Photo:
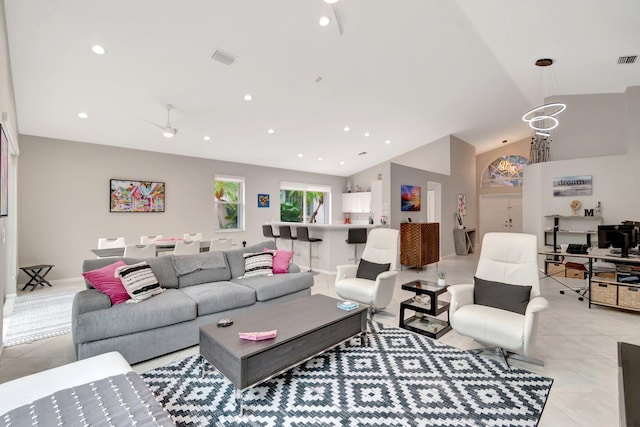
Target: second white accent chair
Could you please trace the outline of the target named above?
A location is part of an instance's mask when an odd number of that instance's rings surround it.
[[[156,245],[153,243],[144,245],[126,245],[124,253],[124,257],[141,258],[152,258],[156,257]]]
[[[144,245],[152,243],[156,243],[158,240],[163,238],[163,235],[150,235],[148,236],[141,236],[140,238],[140,242],[143,246]]]
[[[200,241],[198,240],[189,241],[181,240],[176,240],[173,255],[189,255],[196,254],[200,253]]]
[[[529,356],[535,341],[539,314],[549,306],[547,300],[540,296],[537,237],[535,235],[519,233],[486,233],[483,240],[475,277],[483,281],[475,284],[465,284],[449,286],[448,290],[451,295],[449,318],[453,329],[461,335],[470,337],[489,348],[475,350],[475,352],[490,351],[501,359],[504,365],[508,367],[508,359],[512,358],[540,365],[545,363]],[[513,301],[519,302],[523,309],[523,314],[513,311]],[[487,280],[494,290],[487,294]],[[529,292],[517,289],[524,286],[531,287]],[[508,298],[513,292],[518,292],[518,298]],[[526,294],[522,299],[520,294]]]
[[[232,238],[213,238],[210,243],[209,251],[223,251],[228,250],[232,248]]]
[[[199,233],[187,233],[183,234],[183,240],[188,241],[193,241],[197,240],[198,241],[202,241],[203,239],[203,233]]]
[[[372,314],[388,306],[392,299],[395,287],[397,272],[396,270],[399,246],[399,230],[379,228],[369,231],[367,242],[360,259],[379,264],[390,264],[390,269],[377,275],[376,280],[372,280],[356,277],[359,265],[353,264],[336,266],[338,271],[335,282],[335,290],[339,297],[347,300],[354,301],[368,306]]]

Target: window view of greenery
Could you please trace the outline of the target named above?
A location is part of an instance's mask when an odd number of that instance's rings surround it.
[[[215,193],[214,193],[216,208],[216,229],[227,230],[241,229],[243,225],[242,222],[242,216],[243,184],[241,181],[217,179],[215,182]]]
[[[328,219],[328,208],[325,203],[329,196],[327,192],[281,189],[280,194],[280,220],[284,222],[323,223],[327,223]]]

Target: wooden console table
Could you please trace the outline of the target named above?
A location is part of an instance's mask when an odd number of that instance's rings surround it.
[[[475,228],[467,228],[463,229],[453,229],[455,249],[456,255],[467,255],[474,252],[475,234]]]

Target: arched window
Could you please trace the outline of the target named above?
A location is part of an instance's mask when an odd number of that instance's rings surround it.
[[[532,163],[527,158],[517,155],[501,156],[490,163],[484,171],[482,175],[481,188],[495,187],[511,187],[522,186],[523,171],[524,167]]]

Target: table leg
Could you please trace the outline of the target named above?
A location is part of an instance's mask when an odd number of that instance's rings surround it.
[[[239,389],[236,389],[235,397],[236,401],[236,404],[239,409],[239,416],[242,417],[243,415],[244,410],[243,403],[243,391]]]

